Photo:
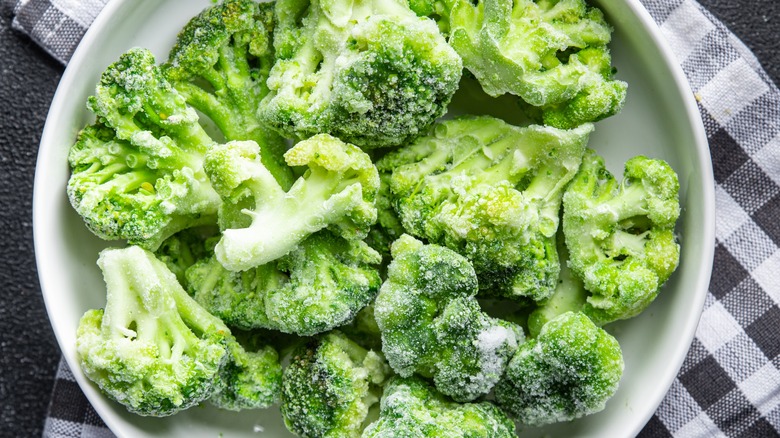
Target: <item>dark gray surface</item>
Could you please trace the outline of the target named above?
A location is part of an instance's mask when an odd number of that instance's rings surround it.
[[[2,7],[0,18],[0,231],[0,334],[0,437],[40,436],[48,402],[59,353],[44,307],[38,284],[33,251],[31,206],[34,170],[37,148],[48,108],[63,69],[24,36],[10,29],[10,8]],[[722,20],[755,52],[775,83],[780,83],[780,0],[699,0]]]

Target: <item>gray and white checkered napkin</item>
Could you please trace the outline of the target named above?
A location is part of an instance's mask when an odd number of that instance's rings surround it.
[[[717,217],[714,270],[704,311],[695,339],[681,371],[658,410],[639,436],[644,437],[757,437],[780,436],[780,298],[780,93],[745,46],[719,22],[693,0],[642,0],[671,45],[697,97],[711,148],[716,184]],[[28,34],[62,62],[67,61],[87,28],[107,0],[25,0],[17,4],[14,26]],[[44,434],[48,437],[102,437],[111,435],[89,405],[63,361],[58,372]]]

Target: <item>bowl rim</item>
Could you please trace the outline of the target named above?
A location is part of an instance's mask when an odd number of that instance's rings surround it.
[[[715,243],[715,194],[713,170],[708,141],[698,106],[684,73],[672,50],[655,21],[639,0],[623,0],[652,40],[666,68],[674,80],[673,86],[682,98],[687,122],[695,140],[697,166],[701,169],[703,218],[700,226],[702,235],[707,241],[703,243],[695,283],[693,304],[690,317],[686,319],[679,334],[681,342],[676,343],[668,359],[673,366],[667,367],[658,378],[652,394],[646,394],[655,408],[641,415],[634,416],[631,436],[638,434],[656,411],[674,381],[691,346],[707,296],[713,262]],[[129,0],[109,0],[82,38],[61,78],[49,109],[40,142],[34,179],[32,214],[34,248],[40,287],[49,320],[61,350],[63,343],[59,330],[55,326],[52,315],[56,312],[49,293],[57,288],[44,273],[48,271],[52,262],[43,256],[45,249],[40,225],[46,221],[47,204],[40,193],[45,185],[46,173],[41,171],[45,156],[41,151],[47,151],[56,138],[60,114],[68,93],[67,89],[79,76],[78,67],[86,61],[93,46],[99,43],[96,38],[105,32],[110,20]],[[95,410],[111,431],[119,436],[125,436],[126,431],[120,418],[105,398],[78,369],[79,365],[75,355],[62,354],[72,371],[74,378]]]

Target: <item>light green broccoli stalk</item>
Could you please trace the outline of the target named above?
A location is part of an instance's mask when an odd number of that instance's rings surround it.
[[[282,156],[287,147],[284,140],[272,131],[262,126],[256,114],[261,100],[269,92],[265,84],[274,61],[272,42],[272,34],[274,27],[274,4],[247,0],[225,0],[221,3],[210,7],[195,17],[182,29],[163,69],[177,91],[183,95],[188,103],[212,120],[227,140],[253,140],[261,146],[261,158],[264,165],[286,190],[292,183],[293,177]]]
[[[601,411],[616,391],[622,375],[624,365],[620,347],[614,337],[595,325],[588,317],[581,313],[567,312],[545,324],[538,336],[521,345],[509,363],[506,373],[495,389],[495,397],[500,406],[521,423],[529,425],[541,425],[570,420]]]
[[[104,310],[88,310],[80,320],[76,338],[76,346],[84,372],[106,395],[120,403],[133,413],[148,416],[167,416],[197,404],[210,397],[219,386],[219,374],[227,358],[226,344],[231,338],[230,332],[221,321],[204,310],[184,291],[168,268],[150,253],[135,245],[122,249],[108,249],[101,252],[98,262],[107,285],[107,302]]]
[[[584,286],[590,294],[582,310],[599,325],[637,315],[655,299],[661,286],[679,265],[679,245],[675,242],[674,227],[680,212],[678,197],[679,183],[675,171],[664,161],[638,156],[626,161],[623,182],[619,183],[605,167],[603,159],[590,149],[586,154],[581,169],[564,194],[563,230],[570,255],[569,264],[573,272],[583,280]]]
[[[390,187],[402,225],[408,233],[454,250],[469,259],[478,273],[480,289],[515,299],[539,301],[548,297],[554,289],[560,267],[556,252],[554,236],[558,228],[561,199],[565,186],[577,172],[592,127],[589,123],[572,130],[535,126],[520,128],[491,117],[465,117],[437,123],[431,135],[420,138],[413,143],[386,155],[376,163],[381,172],[391,172]]]
[[[586,122],[594,122],[619,112],[625,99],[627,84],[613,78],[615,72],[607,46],[611,39],[612,29],[606,22],[601,11],[581,0],[451,0],[412,0],[411,5],[419,14],[435,17],[443,31],[449,34],[449,43],[463,59],[464,66],[477,78],[485,92],[494,97],[509,93],[518,96],[527,104],[531,106],[544,124],[561,128],[572,128]]]
[[[275,349],[266,342],[261,335],[257,333],[234,331],[235,340],[228,343],[229,359],[222,369],[219,375],[221,383],[218,390],[212,395],[209,401],[219,408],[236,411],[250,409],[267,408],[279,401],[281,393],[282,371],[279,355]]]
[[[460,58],[447,43],[432,20],[415,16],[405,0],[277,0],[276,5],[277,26],[273,35],[276,59],[267,83],[271,91],[262,103],[259,113],[261,119],[288,137],[304,138],[323,131],[365,148],[399,145],[426,131],[438,116],[443,115],[461,77],[462,65]]]
[[[374,201],[379,185],[378,173],[370,158],[356,146],[344,143],[328,134],[322,134],[298,143],[284,155],[289,166],[306,167],[306,172],[285,192],[261,161],[259,147],[253,142],[234,142],[214,147],[205,157],[205,168],[214,187],[225,200],[225,209],[245,206],[243,202],[249,196],[253,201],[253,208],[244,208],[242,212],[251,218],[251,224],[245,228],[224,229],[222,238],[215,248],[217,258],[224,267],[233,271],[240,271],[263,265],[285,255],[295,248],[308,236],[326,227],[348,239],[362,240],[377,217]]]
[[[477,276],[468,260],[447,248],[435,245],[427,245],[405,234],[392,245],[393,260],[388,269],[388,277],[376,298],[374,314],[382,337],[382,349],[394,371],[405,378],[415,373],[432,378],[438,390],[458,401],[469,401],[489,392],[502,374],[507,363],[523,336],[520,328],[500,320],[488,317],[480,308],[475,296],[477,292]]]
[[[301,437],[321,438],[336,437],[342,438],[359,437],[368,417],[370,408],[379,401],[382,385],[391,372],[380,352],[364,349],[338,331],[333,331],[307,343],[294,352],[289,366],[284,369],[281,411],[288,429]]]
[[[198,115],[165,79],[150,52],[144,49],[132,49],[104,71],[94,96],[89,97],[88,107],[99,117],[97,123],[82,130],[69,153],[69,161],[72,172],[67,188],[69,198],[76,211],[82,216],[90,230],[100,237],[109,240],[123,239],[153,250],[166,238],[180,230],[194,226],[216,222],[216,216],[221,200],[211,186],[202,166],[203,156],[214,142],[198,123]]]
[[[214,257],[204,258],[185,272],[190,292],[200,304],[232,326],[244,329],[265,328],[303,335],[320,333],[351,321],[359,310],[368,304],[375,297],[381,283],[377,267],[381,260],[381,256],[361,241],[348,241],[327,230],[322,230],[306,239],[290,253],[275,261],[241,272],[227,271]]]
[[[447,398],[421,379],[416,377],[404,378],[394,377],[386,384],[381,401],[379,419],[368,426],[362,434],[362,438],[408,438],[431,437],[462,438],[476,437],[485,438],[516,438],[514,423],[498,407],[487,401],[476,403],[456,403]]]

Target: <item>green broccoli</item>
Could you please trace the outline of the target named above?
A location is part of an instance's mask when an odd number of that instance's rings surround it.
[[[279,401],[281,394],[282,370],[279,355],[275,349],[267,343],[261,334],[234,330],[233,334],[235,338],[228,343],[229,356],[219,375],[221,384],[209,400],[212,404],[223,409],[237,411],[248,409],[266,408]]]
[[[226,346],[232,335],[220,320],[204,310],[183,290],[167,267],[150,253],[135,245],[122,249],[108,249],[101,252],[98,262],[107,285],[107,302],[104,310],[88,310],[80,320],[76,337],[77,349],[84,372],[104,393],[136,414],[148,416],[168,416],[208,399],[220,385],[219,375],[228,357]]]
[[[514,423],[499,408],[487,401],[476,403],[456,403],[441,394],[421,379],[416,377],[406,378],[393,377],[385,386],[380,409],[379,419],[368,426],[362,434],[362,438],[417,438],[421,437],[442,438],[516,438]]]
[[[372,302],[357,313],[350,323],[339,327],[339,330],[349,337],[352,340],[364,348],[378,351],[382,351],[381,334],[374,315],[374,304]]]
[[[590,149],[586,154],[579,172],[567,189],[564,198],[563,230],[570,255],[569,265],[573,272],[582,279],[586,290],[590,293],[582,310],[599,325],[637,315],[655,299],[661,286],[678,266],[679,248],[674,235],[674,227],[680,212],[678,197],[679,187],[678,176],[665,161],[638,156],[626,161],[622,184],[605,168],[603,159]]]
[[[274,3],[257,3],[252,0],[224,0],[222,3],[209,7],[191,20],[181,31],[167,61],[162,67],[164,72],[178,92],[184,96],[188,103],[212,120],[227,140],[253,140],[260,145],[262,162],[285,190],[293,183],[292,173],[285,163],[282,156],[286,148],[285,140],[262,125],[256,114],[261,100],[269,93],[265,83],[274,61],[272,42],[272,34],[274,27]]]
[[[520,422],[529,425],[541,425],[570,420],[603,410],[607,401],[616,391],[622,374],[624,365],[620,347],[614,337],[595,325],[588,317],[581,313],[567,312],[545,324],[538,336],[521,345],[509,363],[504,376],[495,388],[495,397],[501,407]]]
[[[391,174],[383,172],[379,174],[380,180],[380,186],[376,197],[377,217],[377,221],[371,228],[366,239],[367,243],[381,254],[383,258],[383,268],[390,262],[390,248],[393,242],[400,237],[404,233],[404,229],[398,216],[393,207],[393,197],[390,188],[390,180]]]
[[[627,84],[613,78],[615,72],[607,46],[611,39],[612,28],[607,24],[601,11],[582,0],[412,0],[411,5],[418,14],[435,17],[443,31],[449,34],[449,43],[463,59],[464,66],[477,78],[486,93],[494,97],[508,93],[518,96],[539,114],[539,122],[561,128],[572,128],[587,122],[594,122],[617,113],[621,108],[625,99]]]
[[[371,350],[365,350],[338,331],[332,331],[295,350],[289,366],[284,369],[281,411],[288,429],[299,436],[316,438],[327,437],[359,437],[369,415],[369,409],[380,400],[381,386],[391,372],[382,356]]]
[[[94,96],[89,97],[88,106],[98,117],[98,122],[82,130],[69,153],[69,161],[72,172],[67,188],[71,203],[95,234],[107,240],[124,239],[152,250],[168,237],[178,231],[193,226],[216,223],[216,216],[221,200],[211,186],[202,166],[204,153],[215,143],[199,125],[197,114],[172,87],[155,64],[154,56],[146,49],[131,49],[104,71]]]
[[[447,43],[432,20],[416,16],[405,0],[368,0],[357,2],[349,0],[276,0],[277,24],[273,35],[276,59],[268,80],[270,93],[262,102],[259,113],[261,119],[288,137],[305,138],[318,133],[328,133],[365,148],[399,145],[426,131],[438,116],[442,116],[458,85],[462,69],[461,59]]]
[[[346,240],[327,230],[322,230],[309,237],[291,252],[278,260],[241,272],[229,272],[213,257],[202,259],[187,270],[186,275],[190,292],[200,304],[232,326],[244,329],[265,328],[303,335],[310,335],[322,332],[351,321],[359,310],[371,302],[378,290],[381,283],[377,267],[382,257],[363,242]]]
[[[522,330],[512,324],[489,317],[481,310],[475,296],[478,290],[476,273],[467,259],[448,249],[437,245],[426,245],[408,235],[404,235],[392,245],[393,260],[388,269],[388,277],[375,301],[375,318],[381,333],[383,350],[392,369],[404,378],[416,373],[426,377],[432,377],[438,390],[458,401],[469,401],[488,392],[499,379],[508,361],[522,338]]]
[[[378,171],[391,173],[390,186],[395,207],[404,228],[410,234],[447,247],[465,256],[473,263],[479,277],[479,285],[482,290],[519,300],[539,301],[548,297],[554,289],[560,267],[556,252],[554,236],[558,227],[561,198],[566,185],[576,173],[593,125],[587,124],[572,130],[535,126],[525,128],[515,127],[495,118],[483,116],[459,118],[438,123],[430,136],[422,137],[410,145],[389,153],[377,162]]]
[[[257,145],[253,142],[235,142],[215,146],[206,154],[204,166],[213,186],[225,200],[223,210],[245,207],[247,198],[251,198],[253,206],[242,210],[252,221],[247,228],[230,228],[223,231],[223,236],[215,248],[217,258],[224,267],[233,271],[247,270],[265,264],[289,253],[308,236],[321,229],[328,228],[348,239],[363,239],[377,216],[374,200],[379,186],[379,176],[370,158],[357,147],[326,134],[320,134],[299,143],[284,154],[289,166],[308,168],[286,193],[261,162]]]

